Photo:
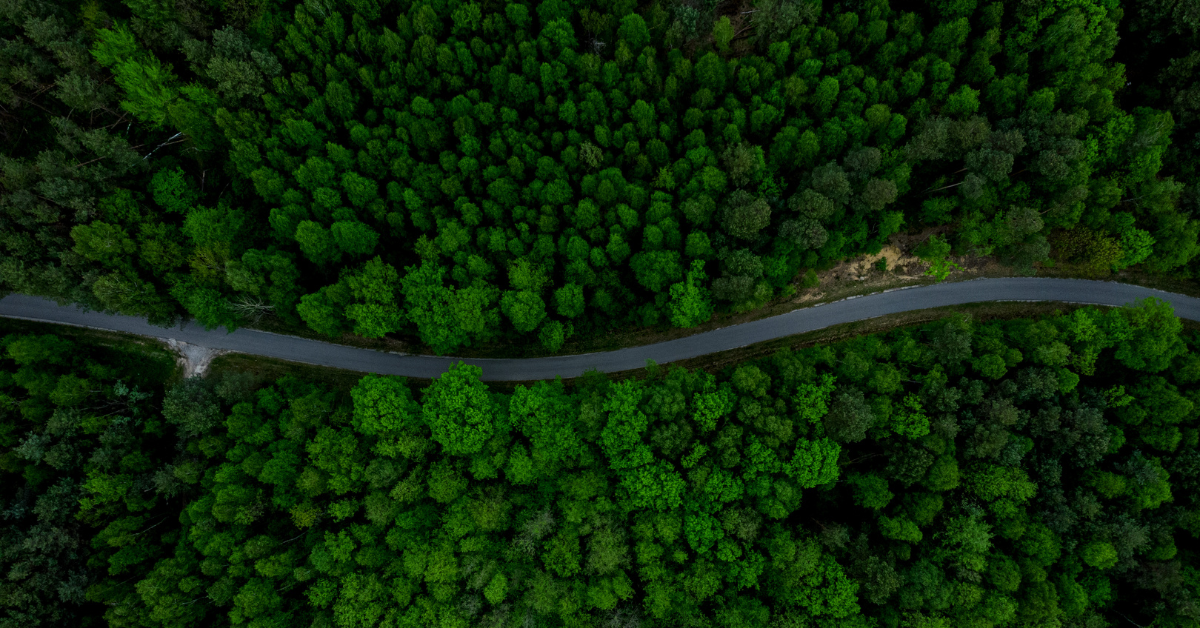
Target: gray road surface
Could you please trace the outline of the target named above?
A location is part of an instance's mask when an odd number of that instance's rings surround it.
[[[520,381],[576,377],[590,369],[611,372],[642,368],[648,359],[663,364],[846,323],[908,311],[986,301],[1054,301],[1119,306],[1150,296],[1170,302],[1180,318],[1200,321],[1200,299],[1117,282],[1046,278],[995,278],[899,289],[791,311],[780,315],[665,342],[605,352],[526,359],[483,359],[428,356],[384,352],[247,329],[206,331],[194,322],[170,329],[152,326],[138,318],[83,311],[74,306],[60,306],[44,298],[13,294],[0,301],[0,316],[102,329],[180,341],[204,347],[358,371],[433,379],[446,371],[452,363],[460,360],[482,367],[484,381]]]

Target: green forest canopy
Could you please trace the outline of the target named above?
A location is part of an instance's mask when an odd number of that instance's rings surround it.
[[[963,316],[828,346],[781,352],[719,373],[651,368],[644,379],[614,382],[599,374],[501,391],[480,383],[476,367],[457,366],[419,391],[399,378],[367,375],[346,393],[290,376],[260,385],[233,371],[213,383],[193,377],[168,388],[139,378],[137,364],[98,361],[95,349],[46,335],[8,335],[0,343],[0,402],[4,415],[0,543],[0,626],[273,627],[447,626],[897,627],[1114,626],[1195,627],[1200,619],[1200,422],[1200,336],[1184,333],[1166,304],[1148,302],[1132,308],[979,324]]]
[[[1190,278],[1197,270],[1200,82],[1196,3],[1042,2],[820,3],[803,0],[611,2],[544,0],[539,2],[188,0],[94,0],[86,4],[15,0],[0,6],[0,287],[169,322],[183,314],[228,329],[268,315],[330,336],[412,334],[440,354],[502,337],[525,338],[555,352],[570,336],[645,325],[697,326],[717,311],[750,309],[790,290],[798,273],[881,247],[896,231],[948,224],[955,252],[996,255],[1024,273],[1052,256],[1102,272],[1131,267]]]

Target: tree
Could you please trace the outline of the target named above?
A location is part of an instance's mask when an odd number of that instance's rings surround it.
[[[984,148],[968,153],[965,159],[965,166],[992,181],[1000,183],[1006,180],[1011,172],[1014,162],[1014,155],[1009,152],[987,148]]]
[[[715,95],[722,93],[724,89],[726,80],[726,70],[724,61],[712,51],[702,57],[694,66],[694,75],[702,87],[709,90]]]
[[[219,291],[205,286],[191,277],[187,277],[172,288],[170,294],[176,299],[208,330],[223,326],[231,332],[239,326],[240,318],[231,306],[229,302]]]
[[[514,426],[527,437],[537,455],[539,467],[544,463],[551,465],[573,459],[580,454],[584,444],[577,429],[578,408],[573,400],[558,383],[551,384],[544,381],[530,387],[518,386],[509,401],[509,412]]]
[[[893,203],[897,199],[898,193],[896,186],[892,181],[884,179],[871,179],[865,185],[861,195],[862,200],[868,209],[872,211],[880,211],[887,205]]]
[[[429,496],[439,503],[448,504],[457,500],[467,489],[469,482],[459,471],[453,459],[449,458],[444,458],[432,465],[428,481]],[[427,579],[436,580],[453,577],[452,556],[446,556],[448,552],[439,557],[435,553],[434,560],[441,559],[440,564],[431,564],[426,574]],[[444,574],[438,572],[449,572]]]
[[[334,239],[333,240],[341,251],[353,257],[367,256],[375,250],[379,236],[376,232],[366,225],[357,221],[340,221],[333,223],[330,230]]]
[[[972,330],[972,321],[970,315],[956,314],[946,318],[944,323],[935,331],[931,341],[931,348],[941,364],[952,366],[970,358],[971,354]]]
[[[6,336],[4,340],[7,356],[17,364],[23,366],[38,365],[44,363],[48,365],[61,365],[68,364],[70,356],[76,350],[76,345],[70,341],[51,334],[35,335]]]
[[[939,281],[944,280],[954,269],[958,268],[957,264],[948,259],[951,247],[945,239],[935,234],[931,236],[924,242],[912,251],[916,257],[930,264],[930,267],[926,270],[926,274],[934,277]]]
[[[699,554],[703,555],[709,552],[714,544],[724,536],[719,520],[706,513],[701,512],[689,513],[684,516],[684,532],[690,547]]]
[[[985,377],[993,380],[1002,378],[1007,373],[1006,362],[1002,356],[995,354],[986,354],[975,359],[972,363],[973,368]]]
[[[978,98],[979,90],[975,90],[964,84],[959,90],[948,97],[942,109],[942,113],[948,115],[961,117],[973,114],[979,109],[980,103]]]
[[[98,40],[92,55],[103,65],[111,67],[118,83],[128,98],[121,102],[121,107],[141,120],[159,126],[167,122],[168,108],[179,96],[177,81],[169,66],[165,66],[153,55],[141,49],[132,34],[119,25],[115,30],[101,29],[97,32]]]
[[[182,232],[194,241],[196,245],[201,246],[234,248],[244,228],[250,220],[245,211],[220,203],[215,208],[195,207],[189,212],[182,226]]]
[[[991,527],[977,512],[967,515],[960,515],[949,520],[946,524],[944,532],[937,535],[946,549],[946,554],[962,567],[981,571],[986,564],[986,554],[991,549],[993,534]],[[1035,535],[1031,534],[1022,541],[1030,541]]]
[[[960,479],[958,464],[953,457],[945,456],[937,459],[929,469],[923,481],[925,487],[934,492],[942,492],[954,489],[959,485]]]
[[[450,305],[450,315],[453,322],[460,330],[474,340],[487,341],[496,335],[500,326],[500,313],[495,306],[500,292],[495,287],[483,284],[454,290]]]
[[[454,456],[471,455],[479,452],[496,431],[496,407],[486,387],[479,379],[482,371],[479,367],[458,362],[422,391],[422,418],[432,431],[433,439],[439,443],[446,454]]]
[[[521,291],[540,292],[541,288],[549,281],[543,269],[538,265],[526,258],[520,258],[511,265],[509,271],[510,281],[514,289]]]
[[[671,250],[658,250],[656,251],[644,251],[636,254],[631,258],[630,265],[641,285],[652,292],[661,292],[673,283],[680,280],[683,275],[683,270],[679,264],[679,252]]]
[[[762,276],[764,271],[762,259],[745,249],[739,249],[731,253],[724,261],[724,275],[713,282],[712,290],[715,297],[724,300],[738,302],[749,301],[757,297],[765,299],[769,297],[769,286],[755,281]],[[767,291],[766,296],[761,296],[760,292],[765,287]]]
[[[779,226],[779,236],[795,246],[800,250],[819,249],[829,241],[829,232],[821,226],[821,222],[804,215],[801,220],[787,220]]]
[[[896,433],[912,439],[920,438],[928,434],[930,430],[930,419],[924,412],[922,404],[916,395],[910,394],[904,397],[898,408],[894,408],[891,415],[887,420],[888,428]]]
[[[745,240],[753,239],[758,233],[769,224],[771,212],[769,204],[761,197],[756,198],[747,191],[739,189],[732,193],[726,200],[721,216],[723,228],[731,235],[737,238]]]
[[[568,318],[575,318],[584,313],[584,299],[582,287],[572,283],[568,283],[554,292],[554,300],[556,304],[556,309],[559,315]]]
[[[823,419],[828,412],[828,405],[835,388],[835,377],[829,373],[822,374],[818,384],[810,383],[804,383],[799,385],[793,398],[793,403],[800,418],[810,423],[815,423]]]
[[[60,376],[49,396],[51,402],[59,406],[74,406],[83,402],[91,393],[100,391],[93,390],[93,383],[86,379],[69,374]]]
[[[539,333],[539,339],[543,347],[552,353],[558,352],[561,348],[567,337],[567,327],[562,322],[555,320],[547,319],[541,325]]]
[[[346,277],[345,281],[353,296],[358,302],[346,306],[346,317],[355,321],[354,332],[365,337],[381,337],[400,328],[404,320],[395,302],[396,289],[399,283],[399,276],[396,270],[389,264],[384,263],[378,256],[367,262],[359,271]]]
[[[493,576],[484,589],[484,595],[488,602],[494,605],[498,605],[502,603],[507,593],[508,581],[505,575],[501,573],[498,573]]]
[[[728,56],[730,52],[729,45],[734,37],[735,33],[728,16],[723,16],[714,23],[712,34],[713,38],[718,50],[724,56]]]
[[[523,333],[534,332],[546,317],[544,301],[535,292],[528,290],[506,291],[500,301],[501,309],[517,330]]]
[[[840,91],[840,86],[839,82],[836,78],[827,76],[820,81],[809,100],[817,114],[822,117],[827,116],[835,103]]]
[[[1023,470],[990,465],[983,469],[979,470],[970,477],[970,483],[974,492],[981,498],[988,501],[993,501],[1002,497],[1018,501],[1026,501],[1036,493],[1036,485],[1029,481]]]
[[[856,600],[859,584],[849,579],[840,565],[828,554],[821,554],[811,569],[801,575],[792,583],[780,591],[785,600],[803,607],[812,615],[845,618],[859,612],[859,607]]]
[[[766,170],[766,163],[764,153],[760,147],[751,145],[745,142],[740,142],[727,147],[721,155],[721,161],[733,184],[739,188],[761,180],[762,172]]]
[[[637,128],[640,136],[645,137],[652,137],[656,130],[654,108],[643,100],[638,100],[633,105],[629,113]]]
[[[916,523],[904,517],[892,518],[885,516],[881,516],[879,520],[881,534],[887,538],[916,544],[921,542],[923,535]]]
[[[77,225],[71,229],[71,236],[75,243],[75,252],[90,260],[96,261],[112,266],[123,265],[127,263],[128,256],[135,252],[137,248],[135,243],[121,227],[100,221],[96,221],[86,225]]]
[[[715,391],[699,393],[692,398],[693,418],[703,431],[707,432],[715,429],[719,420],[733,410],[736,397],[728,387],[723,387]]]
[[[354,172],[347,172],[342,176],[341,183],[347,197],[355,207],[365,207],[372,201],[378,198],[378,185],[375,181],[366,178]]]
[[[207,383],[198,377],[192,377],[182,381],[168,390],[163,399],[163,416],[169,423],[174,424],[183,438],[193,438],[201,436],[218,425],[221,418],[220,407]]]
[[[824,419],[824,425],[826,433],[830,438],[840,442],[855,442],[864,439],[867,432],[875,423],[875,416],[860,390],[849,388],[837,392]]]
[[[847,480],[854,488],[855,503],[861,507],[876,510],[881,510],[894,498],[894,494],[889,491],[887,479],[875,474],[855,474]]]
[[[646,45],[650,43],[651,38],[649,30],[644,19],[639,15],[635,13],[631,13],[621,18],[621,25],[617,30],[618,37],[624,40],[628,43],[630,50],[636,54],[642,50]]]
[[[185,215],[200,201],[200,196],[192,187],[181,167],[159,169],[150,180],[150,191],[155,202],[166,211]]]
[[[700,260],[694,260],[684,282],[673,284],[670,289],[671,300],[670,305],[670,319],[672,324],[677,327],[684,328],[693,327],[706,321],[712,316],[712,309],[708,299],[708,295],[702,284],[706,277],[703,271],[704,263]]]
[[[1136,506],[1142,509],[1151,509],[1158,508],[1162,503],[1171,501],[1173,497],[1170,486],[1168,482],[1169,472],[1162,467],[1160,459],[1148,458],[1138,451],[1124,464],[1119,469],[1131,480],[1128,484],[1129,492]]]
[[[1148,372],[1159,372],[1168,367],[1171,361],[1185,350],[1179,335],[1183,324],[1174,316],[1173,309],[1168,303],[1148,297],[1134,306],[1121,309],[1110,314],[1110,336],[1116,340],[1116,352],[1114,357],[1127,367]]]
[[[360,432],[369,436],[382,435],[419,425],[420,408],[403,379],[391,376],[367,375],[360,380],[350,392],[354,403],[353,418],[354,427]]]
[[[340,283],[321,288],[318,292],[301,297],[297,312],[303,321],[313,330],[330,337],[335,337],[347,330],[347,323],[344,310],[345,303],[350,297],[348,288],[344,283]]]
[[[443,285],[444,269],[426,260],[419,266],[407,267],[405,275],[400,281],[405,299],[406,317],[416,324],[420,337],[438,353],[443,355],[469,342],[470,337],[454,323],[452,308],[454,297],[453,290]]]
[[[310,220],[303,220],[296,226],[295,238],[305,256],[315,264],[324,265],[337,262],[341,258],[342,250],[338,248],[337,242],[329,230],[318,223]]]
[[[564,16],[546,23],[538,39],[539,46],[546,58],[556,58],[565,50],[573,50],[577,48],[577,41],[568,16]]]
[[[1164,272],[1182,265],[1200,254],[1200,221],[1186,219],[1183,215],[1170,211],[1162,211],[1157,214],[1157,230],[1152,234],[1157,243],[1153,253],[1145,260],[1145,266],[1154,272]]]
[[[1124,255],[1113,267],[1115,271],[1135,265],[1145,260],[1152,254],[1156,241],[1150,233],[1141,229],[1129,228],[1121,233],[1120,248]]]
[[[851,188],[849,177],[842,167],[832,161],[814,169],[811,174],[811,184],[814,191],[837,204],[831,210],[828,206],[820,207],[821,204],[811,205],[818,199],[804,193],[804,206],[809,209],[809,213],[819,218],[827,217],[819,214],[820,210],[831,213],[835,210],[837,205],[844,205],[850,200]]]
[[[811,488],[836,481],[839,474],[838,461],[841,450],[840,445],[827,438],[814,441],[801,439],[797,444],[791,461],[784,465],[785,472],[796,480],[802,488]]]
[[[611,387],[602,407],[608,414],[608,419],[600,436],[600,443],[612,469],[621,470],[635,468],[649,463],[654,459],[649,449],[642,441],[642,436],[648,427],[648,418],[637,406],[643,395],[643,389],[635,382],[626,381]]]
[[[683,502],[683,494],[687,484],[670,464],[663,461],[658,461],[653,464],[639,467],[623,474],[622,485],[630,494],[630,502],[637,508],[653,508],[660,511],[667,511],[679,508]]]
[[[1114,567],[1118,561],[1118,555],[1112,544],[1104,541],[1093,541],[1082,548],[1082,557],[1085,563],[1090,566],[1099,569],[1108,569]]]

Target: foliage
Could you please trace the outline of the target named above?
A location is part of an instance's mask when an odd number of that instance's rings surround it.
[[[476,453],[493,434],[496,409],[488,391],[478,380],[481,370],[476,366],[457,363],[446,373],[434,381],[424,393],[423,418],[432,431],[434,440],[441,444],[446,454],[457,455]]]
[[[195,626],[303,622],[335,626],[375,625],[395,616],[419,626],[431,616],[462,625],[494,625],[513,616],[580,624],[637,615],[645,625],[682,625],[702,620],[761,625],[771,617],[798,625],[879,625],[894,614],[938,626],[1103,619],[1114,608],[1133,622],[1186,619],[1200,591],[1180,576],[1194,562],[1199,463],[1194,386],[1200,378],[1200,346],[1159,302],[1129,308],[984,323],[958,319],[774,355],[718,374],[652,367],[641,380],[610,381],[600,376],[504,389],[483,384],[478,367],[458,364],[421,390],[396,377],[364,376],[347,392],[289,377],[254,385],[237,376],[177,382],[158,396],[160,381],[138,381],[135,359],[118,360],[53,336],[8,336],[1,341],[0,387],[6,419],[4,565],[7,615],[27,625]],[[986,355],[999,359],[1000,371],[979,368]]]
[[[168,557],[178,532],[154,526],[179,515],[179,501],[203,471],[192,453],[174,449],[187,443],[190,435],[169,427],[158,410],[162,397],[157,393],[173,366],[171,358],[127,348],[103,348],[79,344],[53,335],[10,335],[0,338],[0,394],[3,416],[1,471],[5,480],[0,502],[6,517],[0,531],[0,566],[4,571],[1,626],[98,625],[121,622],[117,613],[105,613],[104,608],[139,604],[132,582],[147,576],[156,561]],[[190,415],[189,428],[199,428],[221,418],[221,408],[215,404]],[[203,391],[188,379],[184,394],[171,396],[176,419],[183,395],[204,402]]]
[[[746,312],[816,278],[814,270],[882,246],[899,230],[946,225],[917,251],[941,280],[954,268],[949,253],[994,256],[1025,274],[1053,258],[1095,275],[1130,268],[1189,277],[1200,267],[1200,190],[1194,182],[1197,58],[1185,2],[1141,7],[964,3],[906,7],[879,3],[845,8],[788,0],[762,0],[743,12],[694,1],[636,5],[552,0],[496,6],[477,2],[331,3],[123,0],[66,11],[47,1],[18,2],[5,10],[5,51],[0,59],[2,160],[0,288],[53,297],[166,325],[188,315],[210,328],[259,323],[267,316],[326,335],[413,336],[441,355],[498,339],[536,341],[557,352],[572,334],[595,338],[618,329],[654,325],[695,326],[714,312]]]
[[[703,262],[696,260],[687,274],[685,281],[673,285],[670,290],[671,301],[670,306],[671,313],[670,318],[672,324],[677,327],[684,328],[693,327],[707,321],[712,316],[712,308],[707,295],[707,290],[703,288],[702,283],[705,278],[703,271]]]
[[[925,274],[933,277],[939,281],[943,281],[954,270],[959,267],[956,263],[948,259],[951,249],[951,245],[938,235],[932,235],[912,252],[917,257],[930,265]]]
[[[1027,274],[1052,257],[1097,274],[1136,268],[1188,278],[1200,271],[1195,2],[858,4],[851,6],[764,0],[743,12],[709,2],[320,2],[127,0],[99,3],[8,2],[0,11],[0,287],[173,325],[183,314],[227,330],[269,316],[330,336],[410,334],[441,354],[494,339],[532,337],[557,352],[569,336],[658,324],[694,327],[717,311],[754,309],[845,256],[878,250],[898,229],[949,225],[915,250],[940,281],[954,269],[950,254],[992,255]],[[6,337],[0,375],[2,421],[4,625],[162,626],[763,625],[1009,626],[1195,623],[1197,503],[1196,345],[1163,303],[1145,302],[1129,309],[976,325],[964,319],[780,355],[715,376],[669,368],[639,382],[544,383],[500,393],[460,364],[418,392],[394,378],[366,377],[347,395],[287,377],[256,391],[190,379],[162,391],[130,361],[49,337]]]

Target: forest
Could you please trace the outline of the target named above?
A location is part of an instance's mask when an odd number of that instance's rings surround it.
[[[1126,270],[1187,280],[1200,272],[1200,81],[1200,10],[1188,0],[1120,4],[1117,0],[979,1],[666,0],[655,1],[269,0],[8,0],[0,5],[0,290],[35,294],[170,325],[183,317],[226,329],[263,322],[329,336],[398,337],[440,354],[501,341],[558,351],[568,339],[644,327],[694,327],[721,312],[746,312],[812,284],[818,271],[852,255],[878,251],[894,234],[936,232],[917,253],[938,265],[948,254],[990,256],[1025,274],[1061,261],[1100,274]]]
[[[813,285],[820,271],[908,236],[939,281],[954,268],[950,256],[988,256],[1020,275],[1054,267],[1185,281],[1200,279],[1200,5],[1194,0],[840,0],[83,0],[0,0],[0,295],[18,291],[169,326],[190,318],[210,329],[252,325],[337,339],[393,337],[439,355],[509,342],[558,353],[568,340],[642,328],[693,328],[723,313],[750,312]],[[951,317],[705,370],[650,364],[639,373],[495,386],[463,362],[430,382],[367,374],[351,383],[233,369],[188,379],[134,349],[63,333],[0,330],[0,628],[374,628],[1008,628],[1200,628],[1200,334],[1151,299],[1122,309],[1077,308],[1031,319]]]
[[[748,627],[794,628],[1109,627],[1195,628],[1200,619],[1200,333],[1186,332],[1167,304],[1148,301],[1123,309],[1082,308],[1041,318],[979,321],[963,315],[834,344],[789,350],[712,373],[650,364],[640,378],[616,381],[602,374],[500,389],[478,381],[478,368],[462,364],[425,383],[369,374],[340,389],[288,375],[270,382],[233,369],[206,379],[151,378],[143,362],[101,356],[96,348],[52,335],[10,333],[0,341],[0,405],[3,415],[0,497],[0,626],[210,627]]]

